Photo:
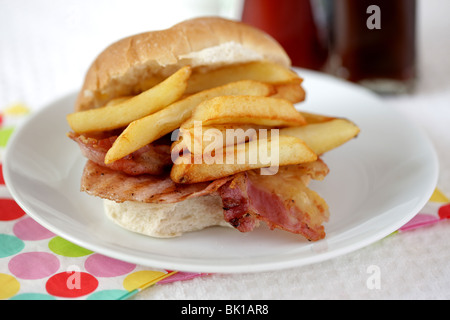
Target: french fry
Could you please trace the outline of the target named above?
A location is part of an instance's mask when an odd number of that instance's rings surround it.
[[[275,85],[275,87],[276,93],[270,97],[284,99],[289,101],[295,104],[301,102],[305,100],[306,93],[301,85],[302,84],[297,81],[293,81],[291,82]]]
[[[162,82],[150,89],[138,95],[121,102],[100,108],[73,113],[67,116],[67,121],[74,132],[79,133],[83,133],[97,131],[105,131],[124,127],[133,121],[141,118],[158,111],[179,99],[184,93],[186,89],[188,79],[191,73],[191,68],[187,66],[179,70]]]
[[[114,106],[124,102],[127,100],[128,100],[134,96],[126,96],[124,97],[115,98],[109,101],[105,106]]]
[[[308,124],[319,123],[320,123],[336,119],[336,117],[319,114],[301,111],[300,112],[303,116]]]
[[[226,124],[228,125],[201,126],[201,132],[196,132],[196,130],[200,129],[195,127],[187,129],[181,129],[179,133],[180,139],[188,151],[193,154],[203,154],[207,148],[217,147],[224,148],[229,145],[244,143],[258,138],[259,130],[264,129],[268,130],[272,127],[258,125],[246,124]]]
[[[280,129],[280,135],[286,135],[296,137],[304,141],[316,154],[320,155],[333,149],[341,145],[355,137],[359,134],[360,130],[354,123],[346,119],[338,119],[329,120],[324,122],[309,124],[304,126],[287,128]]]
[[[298,138],[280,135],[274,143],[272,139],[259,139],[251,141],[247,143],[216,151],[213,156],[212,154],[195,157],[188,153],[176,159],[171,171],[171,179],[177,183],[194,183],[214,180],[241,172],[262,168],[276,168],[271,172],[276,173],[278,166],[290,165],[311,162],[317,160],[317,155],[302,141]],[[262,159],[261,152],[266,155],[270,154],[270,159]],[[222,162],[217,156],[218,152],[222,152]]]
[[[301,84],[302,79],[293,71],[278,64],[267,62],[258,61],[249,63],[227,66],[204,73],[193,73],[188,82],[187,93],[193,93],[219,86],[232,82],[240,80],[254,80],[274,84],[278,84],[296,81]]]
[[[292,103],[286,100],[268,97],[248,96],[221,96],[205,101],[196,107],[192,113],[192,117],[181,125],[181,129],[193,128],[196,121],[201,121],[203,126],[223,124],[249,124],[284,127],[287,126],[300,126],[306,124],[306,122],[302,115],[297,111]]]
[[[260,82],[248,80],[244,80],[227,84],[223,86],[217,87],[194,94],[176,102],[165,108],[157,112],[145,117],[132,122],[128,126],[116,140],[113,145],[107,153],[105,159],[106,164],[110,163],[123,157],[154,141],[180,127],[182,123],[191,117],[192,110],[203,101],[219,96],[247,94],[247,95],[266,96],[273,93],[273,87],[268,84]]]

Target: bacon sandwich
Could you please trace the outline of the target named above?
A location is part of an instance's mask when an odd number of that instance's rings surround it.
[[[131,36],[113,43],[98,56],[88,70],[73,112],[66,117],[72,131],[67,136],[78,144],[86,163],[81,179],[81,191],[103,199],[105,214],[124,229],[154,237],[172,237],[214,226],[228,227],[247,233],[262,224],[296,234],[311,241],[325,238],[324,222],[329,218],[329,209],[324,199],[308,187],[310,179],[323,180],[330,170],[319,156],[357,136],[359,128],[348,120],[298,111],[296,105],[306,99],[301,78],[291,68],[290,59],[280,45],[264,32],[239,22],[213,17],[206,17],[184,21],[166,30],[149,32]],[[207,161],[227,154],[251,156],[262,144],[276,140],[270,154],[277,153],[276,170],[271,173],[261,174],[270,165],[261,160],[245,163],[215,162]],[[223,138],[213,151],[197,144],[207,141],[206,128],[222,134],[230,129],[254,130],[242,137],[233,136],[233,146]],[[201,122],[203,130],[199,138],[195,136],[195,126]],[[274,130],[270,135],[262,135],[261,130]]]

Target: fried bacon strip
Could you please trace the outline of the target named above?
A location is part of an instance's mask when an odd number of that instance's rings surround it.
[[[328,220],[329,214],[327,204],[318,194],[307,187],[310,178],[321,179],[328,173],[328,167],[321,160],[308,164],[281,168],[280,172],[272,176],[261,176],[252,171],[238,174],[219,189],[223,204],[225,220],[242,232],[252,231],[259,223],[259,221],[263,221],[272,229],[277,228],[297,234],[301,234],[309,240],[316,241],[325,238],[325,232],[322,224]]]
[[[67,135],[78,144],[82,153],[85,157],[99,165],[107,167],[114,170],[121,171],[130,175],[136,175],[147,174],[158,175],[162,174],[169,169],[172,164],[170,152],[170,145],[160,144],[149,144],[129,155],[110,164],[106,165],[104,162],[106,153],[110,149],[117,137],[117,136],[102,137],[98,138],[94,137],[88,137],[71,132]]]
[[[185,200],[189,198],[206,195],[214,193],[231,178],[225,178],[209,182],[193,184],[177,184],[171,180],[169,174],[159,175],[143,175],[133,176],[99,165],[92,161],[87,161],[82,175],[81,186],[81,190],[91,195],[119,202],[130,201],[134,201],[150,203],[173,203]]]

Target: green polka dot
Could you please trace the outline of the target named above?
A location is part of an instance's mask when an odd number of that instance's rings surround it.
[[[8,141],[14,130],[14,127],[7,127],[5,128],[1,128],[0,131],[0,147],[5,147]]]
[[[35,293],[21,293],[23,294],[16,295],[9,300],[56,300],[56,298],[47,294]]]
[[[104,290],[96,292],[90,295],[87,299],[88,300],[116,300],[125,295],[129,293],[129,291],[116,289],[117,290]]]
[[[49,249],[53,252],[59,255],[67,257],[80,257],[92,254],[93,252],[84,248],[81,247],[58,236],[50,240],[48,244]]]
[[[18,253],[23,249],[25,245],[23,241],[15,236],[11,235],[4,234],[0,234],[0,258],[11,256]]]

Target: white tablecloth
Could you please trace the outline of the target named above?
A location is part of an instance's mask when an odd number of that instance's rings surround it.
[[[78,90],[87,68],[95,56],[110,43],[124,36],[147,30],[164,28],[188,17],[212,13],[220,13],[231,17],[234,13],[229,4],[225,11],[214,1],[166,1],[60,0],[0,0],[0,108],[21,101],[35,110],[63,95]],[[321,263],[280,271],[243,274],[216,274],[154,287],[138,294],[134,299],[450,299],[450,222],[447,220],[431,226],[391,236],[357,251]],[[424,129],[431,139],[437,151],[440,164],[439,189],[448,196],[450,192],[450,39],[449,0],[420,0],[419,4],[418,21],[419,76],[417,89],[413,94],[384,98],[386,102]],[[369,285],[374,266],[379,272],[379,287]]]

